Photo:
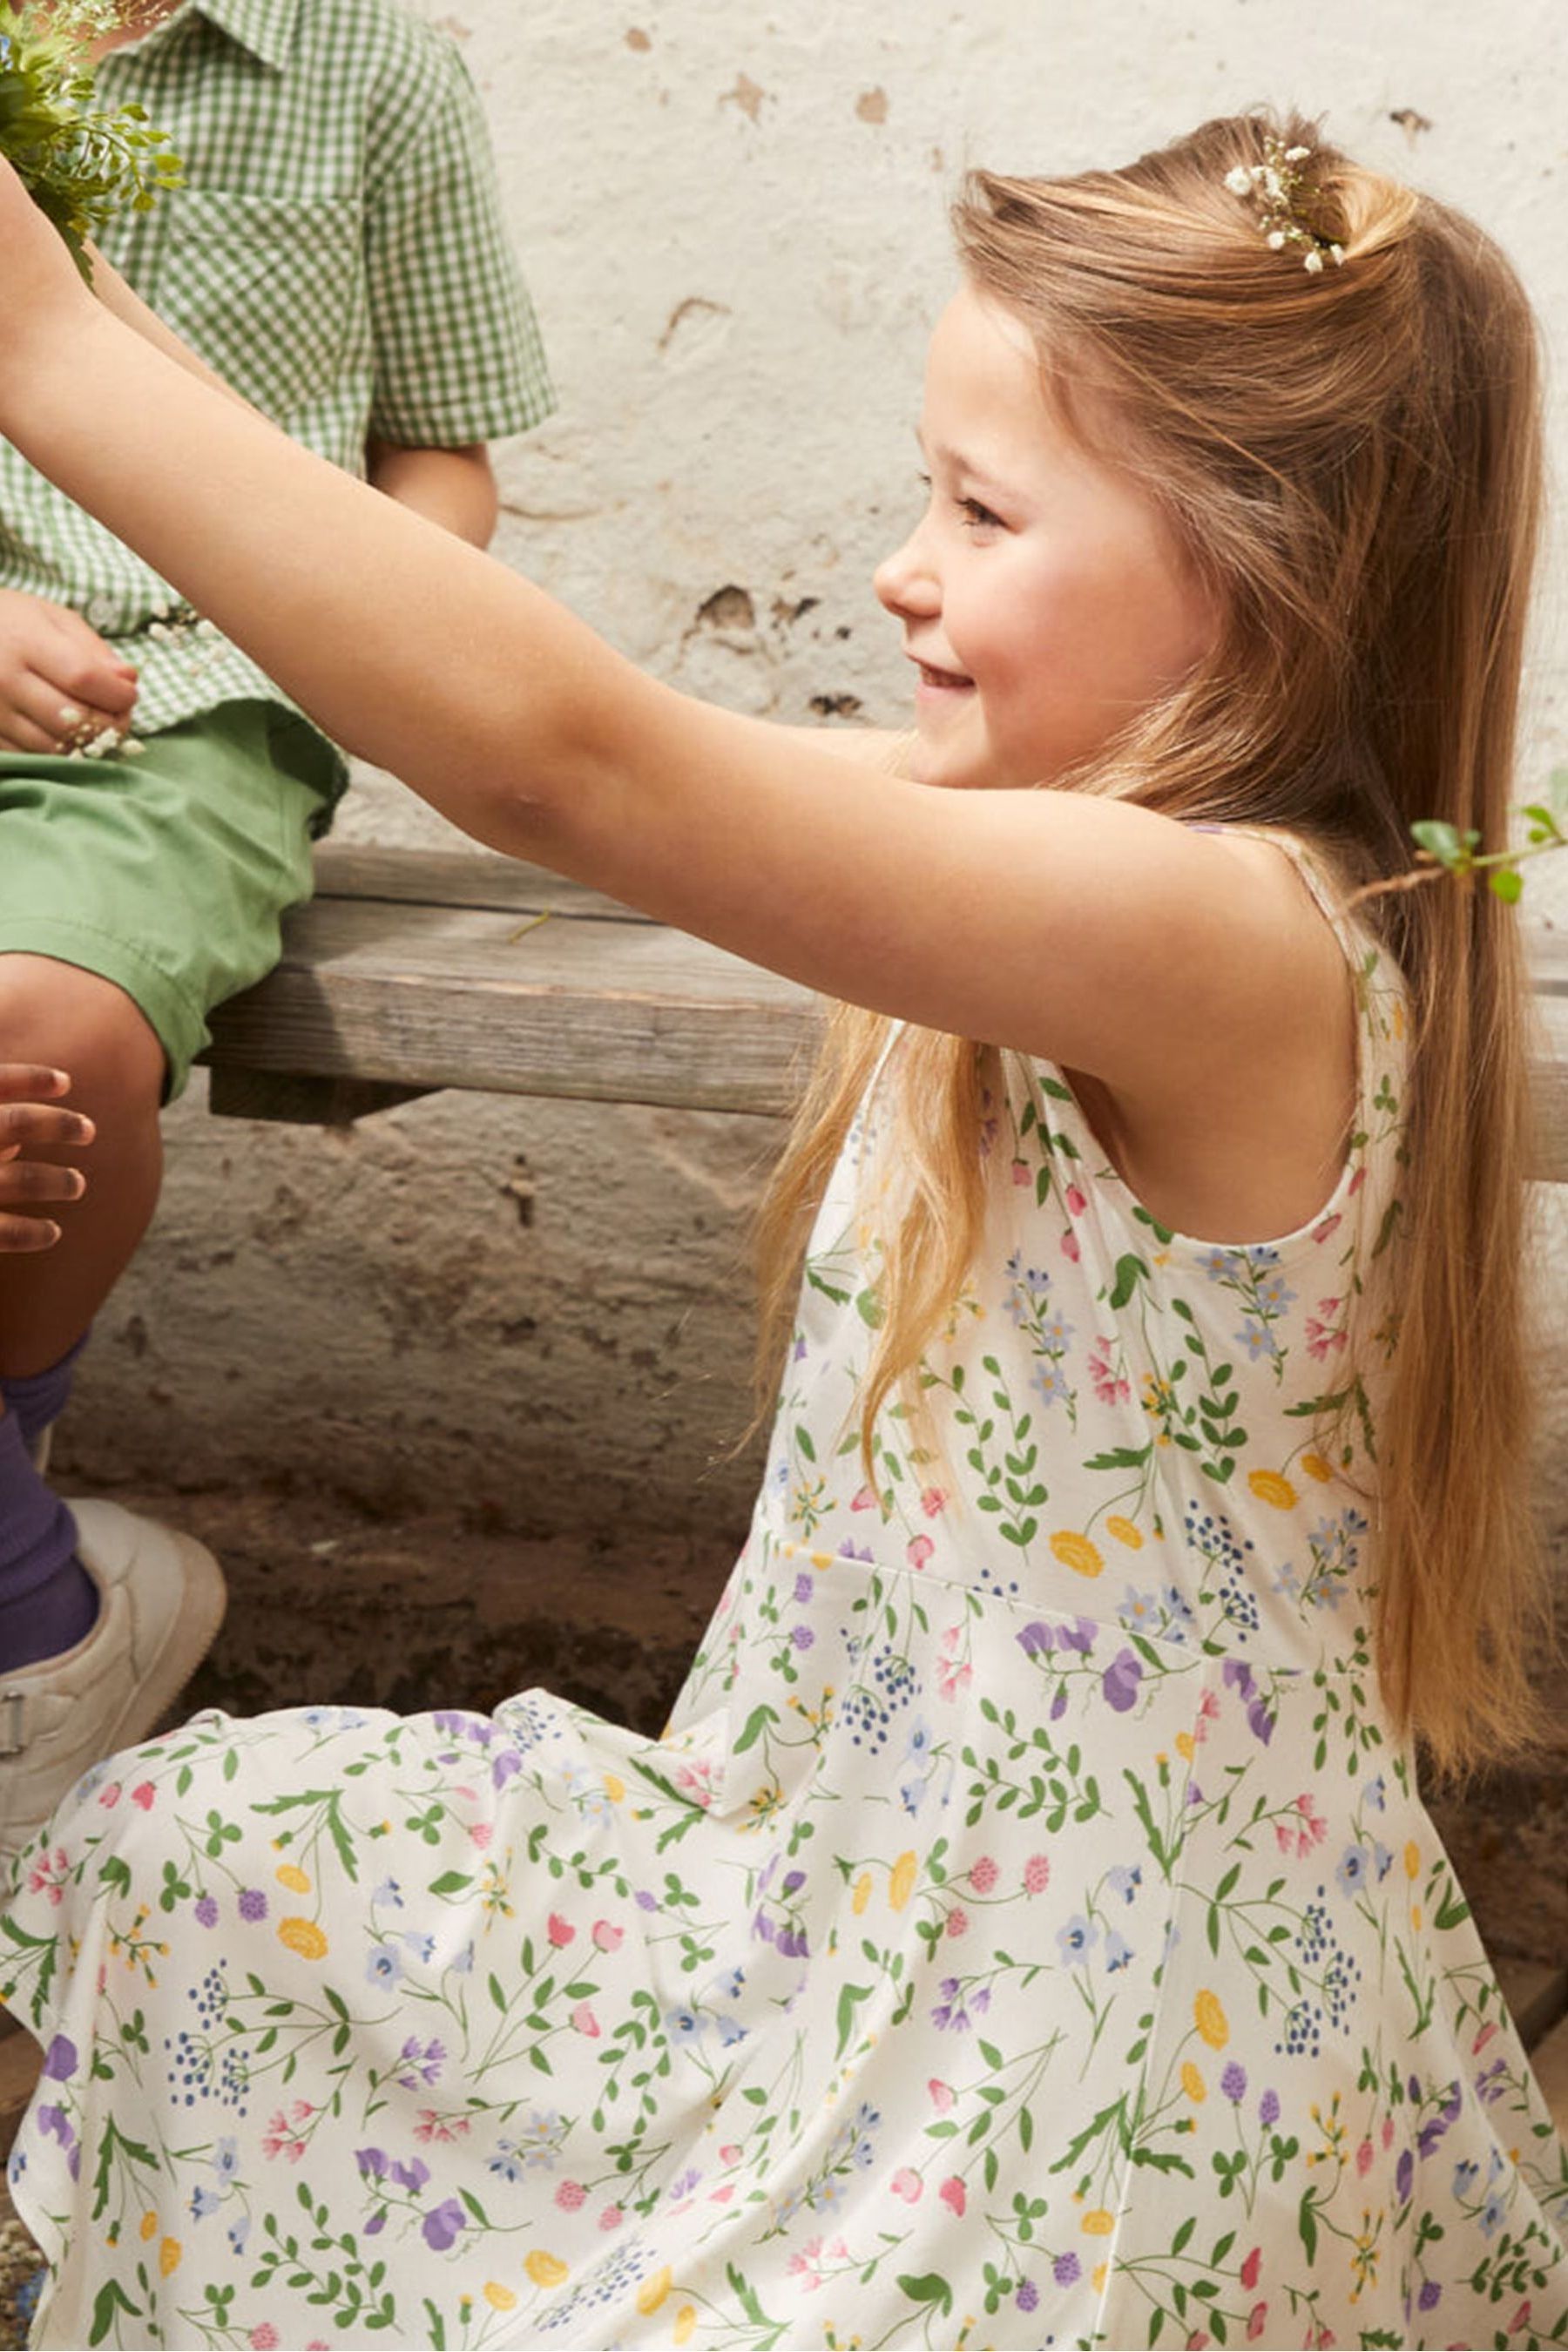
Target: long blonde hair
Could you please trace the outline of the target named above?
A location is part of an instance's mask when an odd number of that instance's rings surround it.
[[[1535,323],[1511,267],[1472,222],[1321,144],[1313,123],[1254,113],[1215,121],[1124,169],[1049,181],[972,174],[953,215],[965,279],[1031,331],[1047,394],[1071,421],[1073,373],[1090,382],[1116,421],[1118,455],[1170,517],[1226,621],[1201,667],[1058,786],[1121,797],[1183,817],[1282,826],[1313,840],[1349,887],[1407,867],[1412,822],[1435,816],[1503,845],[1512,783],[1522,647],[1542,497]],[[1407,981],[1415,1033],[1407,1095],[1398,1347],[1379,1427],[1377,1657],[1385,1705],[1447,1770],[1526,1746],[1539,1729],[1526,1664],[1543,1582],[1526,1491],[1531,1413],[1521,1295],[1527,1124],[1524,982],[1515,922],[1489,891],[1447,884],[1373,898],[1366,909]],[[883,1242],[882,1320],[863,1392],[863,1437],[941,1329],[976,1249],[985,1201],[978,1133],[988,1048],[916,1031],[899,1055],[900,1140],[909,1204]],[[887,1037],[884,1019],[839,1007],[762,1214],[763,1348],[776,1363],[810,1215]],[[1225,186],[1226,173],[1262,162],[1272,141],[1310,148],[1312,227],[1342,246],[1345,264],[1314,274],[1267,244],[1255,209]]]

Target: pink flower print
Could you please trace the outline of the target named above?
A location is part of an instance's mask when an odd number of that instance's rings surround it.
[[[849,1507],[853,1513],[878,1507],[878,1497],[873,1488],[868,1485],[862,1485],[851,1499]]]
[[[68,1859],[64,1849],[57,1847],[39,1856],[33,1865],[29,1879],[29,1892],[35,1894],[43,1893],[51,1906],[58,1907],[63,1899],[63,1881],[68,1870]]]
[[[1035,1895],[1044,1892],[1049,1884],[1050,1865],[1048,1857],[1044,1854],[1036,1854],[1028,1858],[1024,1867],[1023,1881],[1026,1895]]]
[[[948,1916],[946,1922],[946,1934],[952,1937],[959,1937],[967,1933],[970,1925],[966,1912],[961,1905],[955,1905]]]
[[[1384,2117],[1381,2131],[1382,2145],[1385,2151],[1392,2146],[1395,2128],[1393,2116],[1391,2115]]]
[[[156,1794],[154,1784],[150,1781],[144,1781],[132,1790],[132,1801],[145,1811],[151,1810]]]
[[[1064,1232],[1060,1242],[1061,1254],[1070,1261],[1076,1263],[1079,1261],[1081,1254],[1078,1238],[1069,1229]]]
[[[1495,2035],[1498,2030],[1498,2022],[1494,2020],[1483,2025],[1475,2037],[1472,2043],[1472,2054],[1478,2054]]]
[[[1349,1194],[1352,1196],[1360,1191],[1366,1181],[1367,1172],[1366,1167],[1363,1163],[1356,1169],[1348,1189]]]
[[[970,1871],[970,1882],[976,1894],[983,1896],[990,1892],[997,1883],[999,1873],[994,1860],[987,1854],[976,1859]]]
[[[275,2160],[279,2158],[290,2163],[298,2163],[304,2152],[305,2141],[294,2132],[284,2112],[279,2108],[269,2120],[262,2142],[262,2152],[265,2159]]]
[[[443,2117],[434,2109],[420,2110],[415,2128],[415,2137],[423,2142],[450,2143],[458,2137],[467,2136],[470,2128],[469,2118],[466,2116]]]
[[[1373,2164],[1375,2151],[1372,2138],[1366,2138],[1358,2146],[1355,2160],[1355,2167],[1358,2177],[1364,2177]]]
[[[1312,1230],[1311,1238],[1314,1244],[1321,1245],[1332,1236],[1342,1222],[1342,1213],[1336,1213],[1321,1220]]]
[[[1310,1793],[1304,1792],[1295,1801],[1297,1813],[1300,1817],[1296,1830],[1295,1849],[1298,1858],[1304,1858],[1327,1836],[1327,1821],[1315,1812],[1313,1800]]]
[[[1248,2317],[1247,2331],[1247,2341],[1253,2343],[1258,2341],[1266,2326],[1268,2307],[1266,2300],[1261,2300],[1253,2306]]]
[[[582,2185],[574,2180],[569,2179],[561,2183],[555,2191],[554,2201],[557,2206],[565,2211],[575,2211],[585,2202],[587,2191]]]
[[[957,1653],[963,1629],[957,1625],[947,1629],[942,1636],[937,1671],[938,1692],[944,1701],[952,1702],[971,1683],[973,1671],[970,1662],[958,1659]]]
[[[112,1809],[118,1802],[122,1793],[122,1783],[115,1781],[108,1784],[99,1792],[98,1802],[103,1809]]]
[[[1520,2305],[1509,2322],[1508,2334],[1510,2340],[1516,2337],[1528,2328],[1531,2323],[1532,2305],[1531,2300],[1527,2298]]]
[[[1241,2266],[1239,2274],[1241,2286],[1249,2293],[1256,2287],[1260,2273],[1262,2254],[1260,2246],[1255,2246],[1245,2258]]]
[[[1075,1217],[1081,1215],[1087,1207],[1087,1197],[1077,1182],[1067,1185],[1064,1195],[1065,1203],[1070,1214]]]
[[[719,2153],[721,2161],[727,2165],[734,2165],[741,2161],[743,2152],[742,2146],[737,2143],[729,2143],[721,2147]]]
[[[1331,1354],[1346,1344],[1346,1333],[1342,1322],[1338,1324],[1333,1320],[1343,1303],[1340,1297],[1321,1299],[1317,1316],[1309,1315],[1307,1320],[1307,1346],[1309,1355],[1318,1361],[1325,1360]]]
[[[1207,2332],[1200,2329],[1190,2334],[1186,2339],[1187,2352],[1204,2352],[1204,2348],[1210,2346],[1212,2339]]]
[[[912,1538],[907,1547],[906,1556],[910,1568],[916,1570],[922,1570],[932,1554],[934,1548],[933,1541],[929,1536],[922,1534]]]
[[[481,1852],[489,1848],[493,1835],[493,1826],[489,1821],[479,1821],[469,1825],[468,1833],[474,1846]]]
[[[921,1493],[920,1501],[922,1511],[928,1517],[935,1517],[942,1513],[949,1497],[946,1490],[933,1486],[927,1487]]]
[[[1103,1403],[1114,1403],[1127,1401],[1131,1393],[1127,1377],[1116,1369],[1113,1360],[1117,1345],[1114,1337],[1096,1339],[1089,1355],[1089,1376],[1097,1399]]]
[[[700,1759],[682,1761],[677,1765],[674,1777],[678,1785],[700,1808],[706,1810],[711,1805],[715,1792],[711,1785],[713,1768],[712,1759]]]
[[[893,2193],[902,2200],[913,2205],[919,2201],[923,2192],[923,2183],[920,2173],[906,2166],[895,2173],[889,2184]]]
[[[964,2181],[959,2176],[952,2176],[943,2182],[939,2192],[941,2200],[958,2217],[963,2218],[966,2208],[966,2190]]]
[[[605,2208],[598,2218],[598,2225],[601,2231],[609,2231],[621,2226],[624,2220],[624,2210],[619,2205],[612,2204]]]
[[[247,2341],[253,2352],[277,2352],[279,2340],[276,2328],[268,2322],[264,2321],[249,2331]]]
[[[937,2078],[931,2078],[928,2083],[928,2093],[939,2112],[945,2114],[954,2105],[956,2095],[951,2085]]]
[[[584,2000],[575,2006],[571,2014],[571,2022],[574,2029],[590,2040],[600,2038],[601,2028],[590,2002]]]
[[[1015,1186],[1027,1186],[1031,1181],[1028,1164],[1021,1159],[1015,1158],[1011,1164],[1011,1171],[1012,1181]]]
[[[602,1918],[594,1923],[592,1930],[592,1940],[600,1952],[612,1953],[619,1948],[624,1938],[624,1928]]]
[[[551,1946],[560,1948],[568,1946],[575,1939],[576,1928],[560,1914],[552,1912],[548,1916],[547,1931]]]

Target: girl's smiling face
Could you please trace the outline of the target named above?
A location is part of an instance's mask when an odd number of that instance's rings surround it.
[[[906,654],[917,666],[918,747],[910,769],[920,782],[947,786],[1026,786],[1048,782],[1088,755],[1190,671],[1213,639],[1215,617],[1165,518],[1135,479],[1090,452],[1047,401],[1037,353],[1020,322],[965,287],[939,319],[930,347],[920,439],[929,471],[929,503],[912,535],[876,572],[878,597],[904,627]],[[1097,428],[1092,398],[1078,404]]]

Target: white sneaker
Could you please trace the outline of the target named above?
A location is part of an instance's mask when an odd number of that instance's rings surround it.
[[[77,1556],[100,1590],[100,1611],[93,1628],[73,1650],[21,1670],[0,1682],[0,1868],[26,1843],[94,1762],[146,1737],[174,1701],[216,1637],[226,1604],[224,1580],[216,1559],[197,1540],[108,1501],[72,1501],[69,1507],[78,1527]]]

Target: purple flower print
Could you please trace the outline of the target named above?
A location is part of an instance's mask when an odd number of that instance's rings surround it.
[[[1125,1713],[1135,1706],[1143,1669],[1141,1663],[1130,1649],[1124,1647],[1105,1671],[1102,1679],[1102,1690],[1107,1702],[1114,1711]]]
[[[390,2167],[390,2175],[393,2180],[415,2195],[419,2194],[430,2179],[429,2168],[417,2157],[405,2162],[393,2162]]]
[[[805,1652],[814,1646],[815,1633],[809,1626],[798,1625],[792,1630],[791,1641],[794,1647],[798,1651]]]
[[[239,1894],[237,1908],[240,1920],[253,1924],[265,1920],[268,1915],[268,1897],[260,1889],[246,1888]]]
[[[448,2198],[425,2216],[421,2225],[421,2234],[432,2251],[444,2252],[451,2247],[467,2223],[468,2216],[459,2199]]]
[[[1026,2280],[1018,2287],[1016,2299],[1017,2308],[1026,2314],[1037,2310],[1039,2299],[1038,2291],[1032,2281]]]
[[[62,2107],[47,2104],[37,2109],[37,2121],[40,2132],[45,2136],[56,2137],[63,2149],[68,2150],[74,2147],[77,2137]]]
[[[645,1912],[655,1912],[658,1906],[656,1895],[650,1890],[643,1889],[637,1891],[635,1897],[637,1906]]]
[[[1275,2090],[1268,2088],[1263,2092],[1259,2104],[1259,2121],[1263,2127],[1271,2128],[1279,2122],[1280,2112],[1280,2102]]]
[[[1055,2258],[1053,2264],[1053,2280],[1058,2286],[1067,2288],[1077,2283],[1082,2273],[1079,2254],[1070,2251]]]
[[[991,1997],[989,1989],[982,1987],[973,1992],[965,2003],[962,1979],[954,1977],[942,1980],[939,1986],[940,2001],[931,2011],[931,2021],[940,2030],[967,2031],[973,2026],[974,2016],[982,2014],[989,2008]]]
[[[195,1920],[205,1928],[210,1929],[218,1924],[219,1909],[216,1900],[209,1894],[204,1894],[198,1898],[194,1906]]]
[[[1097,1629],[1094,1621],[1079,1616],[1071,1627],[1060,1629],[1058,1635],[1058,1644],[1062,1649],[1087,1656],[1092,1654]]]
[[[1245,2067],[1234,2059],[1226,2065],[1221,2077],[1222,2095],[1234,2105],[1238,2105],[1247,2094],[1247,2078]]]
[[[47,2053],[42,2070],[43,2078],[65,2083],[75,2074],[79,2060],[75,2044],[65,2035],[58,2035],[53,2038]]]
[[[383,2179],[389,2169],[389,2160],[384,2151],[375,2147],[364,2147],[355,2151],[355,2162],[363,2177]]]
[[[1459,2084],[1456,2082],[1451,2086],[1442,2107],[1423,2125],[1417,2136],[1417,2151],[1423,2159],[1426,2158],[1458,2117],[1461,2108],[1462,2099]]]
[[[494,1789],[500,1790],[510,1779],[521,1773],[522,1767],[522,1758],[516,1748],[508,1748],[494,1759],[491,1765],[491,1779]]]
[[[1414,2179],[1414,2156],[1407,2147],[1401,2153],[1396,2164],[1395,2181],[1396,2199],[1402,2203],[1409,2198]]]
[[[797,1575],[794,1589],[794,1599],[797,1604],[805,1605],[811,1601],[815,1589],[812,1577],[808,1573],[803,1572]]]
[[[1016,1636],[1019,1645],[1030,1657],[1049,1654],[1056,1646],[1056,1637],[1052,1628],[1037,1620],[1026,1626]]]
[[[1442,2291],[1441,2285],[1434,2280],[1428,2279],[1423,2282],[1417,2299],[1417,2306],[1424,2314],[1436,2308],[1441,2298]]]
[[[1066,1686],[1058,1689],[1053,1698],[1049,1712],[1049,1719],[1054,1722],[1060,1720],[1067,1711],[1068,1701]]]

